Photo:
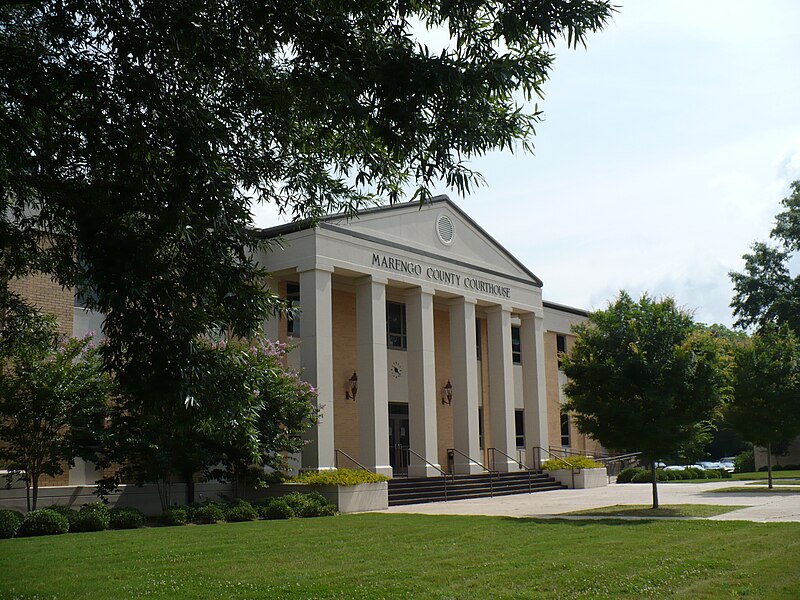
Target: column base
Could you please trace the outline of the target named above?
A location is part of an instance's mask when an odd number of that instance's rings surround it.
[[[441,472],[432,466],[427,464],[417,465],[408,465],[408,477],[437,477],[441,476]],[[439,467],[439,465],[435,463],[435,467]]]
[[[496,461],[494,465],[494,470],[501,472],[514,472],[522,470],[518,463],[514,461],[506,459],[504,456],[502,461]]]
[[[378,466],[374,467],[374,472],[377,474],[384,475],[390,478],[394,477],[393,476],[393,470],[391,466],[387,465],[388,466]]]
[[[486,472],[483,467],[476,463],[471,461],[466,463],[466,461],[461,463],[457,462],[454,465],[454,469],[456,474],[481,474]]]

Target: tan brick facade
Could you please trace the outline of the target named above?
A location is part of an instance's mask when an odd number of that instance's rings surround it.
[[[69,336],[73,335],[74,301],[74,291],[70,288],[63,288],[46,275],[38,273],[21,279],[12,280],[9,285],[11,291],[16,292],[36,307],[44,312],[55,316],[58,320],[60,332]]]

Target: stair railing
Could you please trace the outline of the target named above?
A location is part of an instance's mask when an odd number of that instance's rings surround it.
[[[342,455],[348,459],[353,463],[366,472],[373,473],[373,471],[369,469],[362,464],[344,451],[340,449],[336,448],[335,451],[335,466],[338,470],[339,466],[339,455]]]
[[[469,464],[473,463],[481,467],[485,471],[489,473],[490,487],[490,497],[493,497],[493,488],[494,478],[495,472],[487,467],[479,461],[473,459],[469,456],[463,452],[455,448],[448,448],[447,450],[448,458],[452,458],[456,453],[469,461],[468,465]],[[452,474],[455,481],[455,474],[454,469]]]
[[[492,467],[496,467],[495,460],[495,453],[499,453],[507,459],[515,463],[523,470],[527,472],[528,476],[529,493],[532,493],[532,472],[533,470],[523,463],[520,460],[509,455],[500,449],[491,446],[488,450],[490,460],[489,461]]]
[[[537,470],[541,470],[542,459],[542,453],[545,453],[552,458],[564,464],[571,469],[572,485],[573,490],[575,487],[575,473],[580,469],[566,460],[556,455],[549,450],[546,449],[539,446],[534,446],[532,450]]]
[[[633,452],[635,453],[630,453],[598,459],[606,467],[607,471],[608,482],[610,483],[612,477],[619,474],[619,472],[613,473],[611,472],[619,467],[619,470],[624,467],[626,462],[632,461],[641,455],[641,452]]]
[[[453,475],[448,473],[443,470],[436,464],[432,463],[416,452],[410,447],[406,447],[406,448],[410,454],[416,457],[421,460],[427,465],[431,467],[437,471],[441,474],[443,478],[444,488],[444,501],[448,501],[448,476],[453,477]]]

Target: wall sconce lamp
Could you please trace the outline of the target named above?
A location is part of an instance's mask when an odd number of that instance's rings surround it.
[[[358,389],[358,380],[357,373],[354,371],[353,375],[347,381],[347,386],[348,390],[346,393],[346,399],[355,401]]]
[[[441,400],[442,404],[451,405],[452,401],[452,394],[453,396],[452,385],[449,379],[443,389],[445,396]]]

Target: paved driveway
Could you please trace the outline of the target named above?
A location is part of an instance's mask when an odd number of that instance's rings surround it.
[[[602,488],[540,492],[529,494],[393,507],[384,512],[448,515],[482,515],[524,517],[551,517],[573,511],[622,504],[648,504],[652,503],[651,484],[613,484]],[[760,493],[754,485],[754,492],[745,494],[703,493],[709,490],[728,487],[742,487],[746,482],[726,480],[700,484],[676,483],[665,483],[658,486],[660,504],[698,504],[743,505],[748,507],[710,518],[714,520],[747,520],[759,522],[784,521],[800,521],[800,493],[786,494]]]

